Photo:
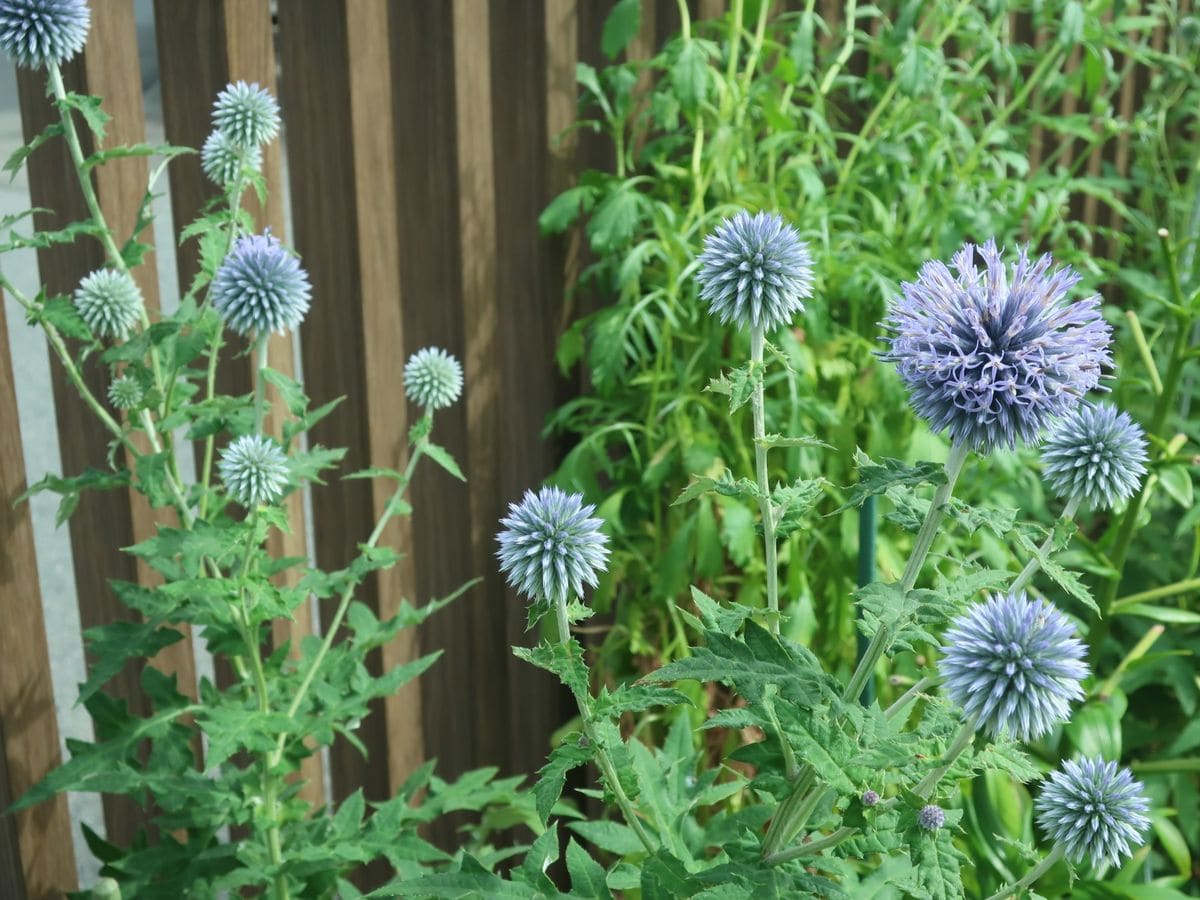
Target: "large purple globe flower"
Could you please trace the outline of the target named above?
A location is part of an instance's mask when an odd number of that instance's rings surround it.
[[[1088,673],[1084,648],[1068,618],[1047,602],[1028,599],[1023,592],[1016,595],[997,595],[973,606],[953,621],[943,638],[944,655],[938,667],[949,697],[993,737],[1006,733],[1022,740],[1037,739],[1068,718],[1070,703],[1084,696],[1080,682]]]
[[[1142,843],[1150,822],[1145,814],[1149,806],[1142,784],[1134,780],[1129,770],[1098,758],[1085,758],[1078,761],[1065,761],[1059,771],[1051,774],[1035,804],[1038,822],[1051,838],[1062,846],[1068,858],[1077,863],[1087,860],[1094,862],[1106,861],[1115,866]]]
[[[224,318],[230,328],[241,335],[265,335],[269,332],[286,333],[300,324],[310,307],[311,287],[307,274],[301,267],[296,257],[287,251],[276,238],[268,234],[246,236],[238,239],[218,269],[211,285],[209,295],[213,306]]]
[[[952,442],[986,453],[997,447],[1013,448],[1018,440],[1032,443],[1050,420],[1067,412],[1098,384],[1104,369],[1112,364],[1109,348],[1111,329],[1101,316],[1098,296],[1067,302],[1067,294],[1081,279],[1068,267],[1054,268],[1049,254],[1032,262],[1023,248],[1009,270],[993,239],[980,247],[967,243],[952,259],[953,273],[943,262],[926,262],[915,282],[904,283],[885,323],[891,347],[880,358],[894,362],[909,391],[912,407],[936,431],[947,431]]]
[[[787,323],[804,308],[803,300],[812,294],[812,267],[811,256],[796,230],[777,214],[764,212],[753,215],[742,211],[723,221],[706,239],[697,277],[701,297],[709,302],[710,310],[724,324],[732,323],[743,329],[759,327],[768,332]]]

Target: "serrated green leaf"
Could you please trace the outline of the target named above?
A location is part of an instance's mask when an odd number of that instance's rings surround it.
[[[591,857],[574,838],[570,838],[566,850],[566,861],[571,883],[571,894],[586,900],[611,900],[612,894],[606,882],[606,874],[604,868]]]
[[[605,20],[601,37],[601,49],[610,60],[615,58],[639,32],[641,17],[640,0],[618,0]]]
[[[876,463],[860,451],[856,455],[859,478],[858,482],[846,488],[846,501],[834,512],[840,512],[860,506],[867,497],[884,493],[893,485],[918,485],[922,484],[939,485],[944,484],[946,479],[944,468],[941,464],[923,461],[910,466],[897,459],[884,458],[880,463]]]
[[[461,481],[467,480],[452,455],[439,445],[430,442],[425,445],[424,454],[428,456],[442,468],[450,474]]]

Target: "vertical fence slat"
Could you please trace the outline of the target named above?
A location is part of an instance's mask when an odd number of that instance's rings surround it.
[[[269,0],[198,0],[183,4],[169,0],[155,0],[156,28],[166,134],[169,142],[199,149],[211,130],[211,106],[218,92],[233,80],[255,82],[277,94],[275,57]],[[194,221],[218,190],[203,174],[198,155],[176,158],[169,172],[175,233]],[[244,201],[261,229],[268,226],[277,237],[285,238],[281,142],[275,141],[264,150],[263,172],[269,193],[264,207],[250,190]],[[292,533],[272,532],[267,548],[276,556],[302,557],[307,555],[303,499],[298,491],[285,500]],[[218,390],[240,395],[253,388],[252,356],[237,357],[227,349],[218,374]],[[304,636],[313,633],[313,622],[307,602],[294,609],[293,620],[277,623],[274,635],[277,644],[290,640],[295,648]],[[295,378],[293,338],[272,334],[268,354],[271,368]],[[318,756],[303,761],[304,798],[315,805],[324,802],[322,767]],[[197,243],[191,240],[178,249],[179,291],[186,292],[198,270]],[[278,436],[283,409],[274,397],[264,427]],[[217,679],[226,684],[233,674],[223,667]],[[293,583],[298,574],[293,570],[279,577]]]
[[[392,164],[390,138],[375,131],[390,128],[391,97],[386,81],[387,8],[381,5],[305,0],[280,7],[283,91],[296,244],[313,281],[314,303],[301,333],[308,393],[323,401],[342,394],[347,398],[314,432],[314,441],[348,447],[343,469],[349,471],[371,465],[399,467],[407,424],[400,382],[403,364],[393,182],[384,170]],[[368,800],[385,799],[401,774],[391,767],[410,766],[422,759],[419,698],[414,687],[385,703],[379,701],[355,733],[369,751],[367,760],[346,740],[335,743],[330,753],[334,796],[340,799],[361,786]],[[387,485],[360,480],[335,481],[313,490],[313,524],[318,563],[330,569],[344,566],[355,556],[390,494]],[[411,576],[412,559],[405,559],[399,568],[361,585],[357,598],[383,617],[394,613]],[[392,665],[415,652],[414,636],[389,646],[386,661]],[[371,671],[379,673],[385,656],[377,651],[367,660]],[[388,531],[388,542],[404,540],[402,523]],[[385,871],[373,867],[363,884],[374,884]],[[330,601],[322,613],[327,627],[336,601]]]
[[[133,558],[119,549],[153,533],[149,511],[128,492],[117,491],[84,495],[71,521],[72,550],[81,621],[85,628],[129,617],[129,613],[108,588],[108,579],[136,580],[140,572]],[[134,143],[145,139],[141,93],[129,85],[141,85],[132,0],[112,0],[94,10],[91,31],[85,51],[62,67],[68,89],[101,96],[112,117],[105,146]],[[32,204],[55,211],[34,219],[39,228],[51,228],[88,217],[64,143],[58,140],[43,147],[28,160]],[[74,475],[90,465],[105,466],[105,449],[110,436],[76,395],[55,359],[51,366],[63,471]],[[96,171],[97,193],[119,241],[128,234],[146,185],[147,167],[144,157],[119,160]],[[83,276],[104,263],[98,243],[83,238],[74,244],[38,250],[39,269],[49,293],[70,294]],[[45,96],[44,72],[18,71],[18,87],[26,140],[40,132],[56,116]],[[106,795],[104,806],[109,839],[123,843],[131,840],[141,820],[133,803],[125,798]],[[189,641],[180,641],[165,651],[155,662],[179,675],[182,689],[194,690],[194,665]],[[114,691],[137,712],[147,711],[139,684],[140,665],[129,665],[114,681]],[[157,307],[157,281],[152,263],[137,274],[148,306]],[[106,377],[101,365],[91,363],[84,373],[91,390],[103,397]],[[90,135],[84,134],[85,149],[93,145]]]
[[[11,816],[1,812],[59,763],[59,735],[29,506],[14,502],[27,487],[6,322],[0,308],[0,421],[6,424],[0,431],[0,594],[3,598],[4,620],[0,630],[0,896],[7,898],[56,896],[77,886],[67,801],[65,794]]]

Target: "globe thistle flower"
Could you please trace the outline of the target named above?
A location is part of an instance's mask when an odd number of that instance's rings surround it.
[[[812,260],[806,246],[795,229],[776,214],[764,212],[753,215],[742,211],[723,221],[706,239],[697,279],[701,289],[700,296],[709,302],[710,312],[724,324],[733,323],[740,328],[760,328],[769,331],[787,323],[804,308],[803,300],[812,294]]]
[[[259,171],[262,166],[262,151],[257,145],[243,147],[223,131],[216,130],[209,135],[201,150],[201,166],[206,176],[217,186],[224,188],[236,181],[244,166],[253,171]]]
[[[33,70],[51,64],[60,65],[76,55],[85,45],[90,23],[90,12],[86,0],[0,0],[0,48],[19,66]]]
[[[1081,279],[1068,267],[1053,269],[1049,254],[1032,263],[1023,248],[1009,271],[993,240],[980,247],[966,243],[951,260],[957,276],[942,262],[926,262],[916,282],[905,283],[884,324],[889,331],[890,349],[879,356],[896,364],[915,411],[937,432],[947,431],[952,442],[986,453],[997,447],[1013,448],[1017,441],[1034,441],[1048,421],[1067,412],[1098,384],[1104,368],[1111,365],[1109,346],[1111,329],[1102,318],[1098,296],[1067,303],[1067,294]],[[985,265],[982,271],[976,265],[977,255]]]
[[[256,147],[275,139],[280,127],[280,116],[278,103],[271,93],[257,84],[239,81],[230,84],[218,94],[213,110],[213,121],[215,129],[227,135],[229,139],[245,148]]]
[[[453,404],[461,395],[463,384],[463,373],[461,365],[453,355],[436,347],[428,347],[418,351],[410,357],[404,368],[404,387],[407,396],[418,405],[431,410],[445,408]]]
[[[307,274],[293,255],[283,248],[279,241],[269,234],[240,237],[214,276],[209,295],[213,306],[221,313],[229,327],[241,335],[255,334],[263,335],[271,331],[282,333],[295,328],[302,321],[310,306],[311,288]]]
[[[603,521],[590,515],[596,510],[593,505],[582,503],[582,494],[568,494],[555,487],[545,487],[536,493],[528,490],[519,504],[510,504],[509,515],[500,520],[504,528],[497,537],[500,547],[497,556],[511,586],[533,601],[552,604],[582,595],[584,583],[596,587],[600,573],[604,570],[608,554],[607,539],[600,529]]]
[[[934,804],[929,804],[922,807],[918,813],[917,818],[917,822],[920,827],[928,831],[936,831],[944,826],[945,822],[945,812],[941,807]]]
[[[128,374],[121,374],[110,383],[108,391],[108,397],[113,407],[119,410],[127,411],[137,407],[142,403],[145,394],[142,384],[134,377]]]
[[[1093,862],[1105,861],[1115,865],[1144,842],[1144,835],[1150,824],[1146,815],[1149,805],[1141,783],[1134,780],[1129,770],[1099,758],[1085,758],[1078,761],[1065,761],[1060,770],[1051,774],[1035,804],[1038,821],[1049,837],[1061,846],[1069,859],[1077,863],[1087,859]]]
[[[1055,493],[1062,498],[1086,500],[1094,508],[1107,509],[1119,501],[1127,499],[1136,492],[1146,471],[1147,445],[1143,430],[1125,413],[1108,404],[1083,404],[1065,415],[1051,426],[1041,452],[1046,479]]]
[[[134,329],[142,315],[144,304],[140,289],[128,273],[110,269],[102,269],[91,273],[82,279],[74,295],[74,304],[77,311],[94,335],[103,338],[123,339]]]
[[[286,454],[274,440],[260,435],[247,435],[232,441],[222,454],[219,464],[219,470],[227,492],[235,501],[247,508],[274,503],[280,499],[288,483],[288,470]]]
[[[1014,595],[996,595],[975,605],[953,621],[943,638],[944,654],[938,666],[949,697],[994,738],[1004,732],[1022,740],[1037,739],[1068,718],[1070,702],[1084,696],[1079,682],[1088,675],[1084,648],[1068,619],[1051,604],[1038,600],[1029,600],[1024,592]]]
[[[866,807],[873,807],[879,803],[880,799],[880,795],[874,790],[869,789],[861,795],[861,803]]]

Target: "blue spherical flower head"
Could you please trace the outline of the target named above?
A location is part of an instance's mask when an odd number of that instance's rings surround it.
[[[929,804],[922,807],[918,813],[917,820],[919,826],[928,831],[936,831],[944,826],[945,822],[945,812],[941,807],[933,804]]]
[[[581,596],[585,584],[596,587],[600,573],[604,572],[608,554],[607,539],[601,530],[602,520],[591,517],[595,506],[582,503],[582,494],[568,494],[555,487],[545,487],[537,492],[527,491],[520,504],[510,504],[509,514],[500,521],[504,529],[498,536],[500,565],[511,586],[533,601],[551,604]]]
[[[896,364],[915,411],[937,432],[947,431],[951,441],[985,454],[996,447],[1013,448],[1017,441],[1034,442],[1047,422],[1069,411],[1098,383],[1111,358],[1109,347],[1111,330],[1101,315],[1098,296],[1068,303],[1068,293],[1081,279],[1069,268],[1054,268],[1049,254],[1032,263],[1023,248],[1009,270],[993,240],[980,247],[967,243],[952,259],[955,274],[942,262],[927,262],[915,282],[902,284],[902,297],[893,302],[887,322],[890,349],[879,356]]]
[[[1134,780],[1129,770],[1098,758],[1085,758],[1078,761],[1065,761],[1060,770],[1051,774],[1035,804],[1035,809],[1039,823],[1051,839],[1062,846],[1068,858],[1077,863],[1088,860],[1094,863],[1105,861],[1115,866],[1144,842],[1144,835],[1150,824],[1146,815],[1149,805],[1141,783]]]
[[[302,321],[310,306],[311,289],[308,277],[295,256],[290,253],[272,236],[267,234],[239,238],[215,274],[209,294],[212,304],[223,317],[231,329],[242,335],[264,335],[271,331],[284,333],[295,328]]]
[[[869,789],[861,794],[861,803],[866,807],[873,807],[878,804],[881,799],[879,793],[871,789]]]
[[[1093,508],[1106,509],[1132,496],[1138,489],[1146,471],[1147,443],[1143,430],[1127,415],[1109,404],[1083,404],[1065,415],[1051,426],[1041,451],[1046,479],[1054,492],[1062,498],[1087,501]]]
[[[439,348],[429,347],[418,351],[410,357],[404,368],[404,386],[406,394],[413,402],[429,410],[446,408],[453,404],[461,395],[463,384],[463,373],[461,365],[454,356]]]
[[[275,503],[281,498],[288,483],[288,470],[286,454],[274,440],[260,435],[247,435],[232,441],[222,454],[219,464],[219,470],[227,492],[231,498],[246,508]]]
[[[101,338],[123,339],[134,329],[141,318],[144,304],[140,289],[129,274],[111,269],[102,269],[91,273],[82,279],[74,295],[74,304],[77,311],[94,335]]]
[[[213,110],[213,122],[216,130],[223,132],[233,141],[245,148],[257,147],[274,139],[279,132],[280,124],[279,106],[273,95],[256,83],[238,82],[229,85],[218,94]]]
[[[708,301],[710,310],[724,324],[732,323],[741,329],[758,328],[769,331],[790,322],[795,315],[804,310],[803,300],[812,295],[812,260],[806,246],[795,229],[776,214],[763,212],[754,215],[741,211],[723,222],[706,239],[697,277],[701,298]]]
[[[996,595],[975,605],[953,621],[943,638],[944,655],[938,666],[949,697],[994,738],[1005,733],[1022,740],[1036,739],[1068,719],[1070,703],[1084,696],[1080,683],[1088,674],[1084,648],[1068,618],[1047,602],[1029,599],[1023,592],[1016,595]]]
[[[219,187],[225,188],[234,183],[244,167],[252,171],[259,171],[262,166],[262,151],[257,145],[244,147],[235,141],[224,132],[218,130],[212,132],[205,141],[201,151],[201,166],[206,176]]]
[[[60,65],[76,55],[85,45],[90,22],[90,12],[86,0],[0,0],[0,48],[19,66],[32,69],[40,68],[50,63]]]

